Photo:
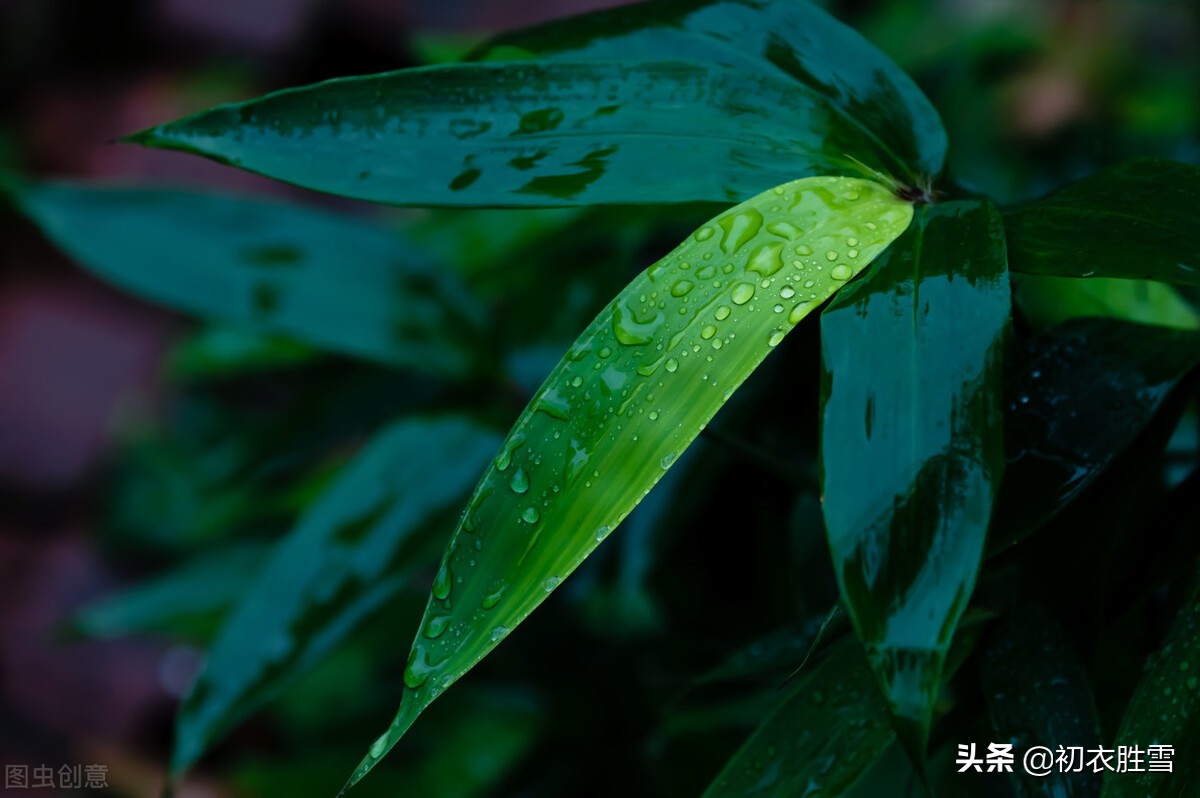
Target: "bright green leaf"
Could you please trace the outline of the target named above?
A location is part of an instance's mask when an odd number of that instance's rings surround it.
[[[193,764],[215,739],[332,650],[351,630],[435,558],[430,538],[418,535],[460,500],[499,442],[497,435],[468,421],[454,418],[416,418],[398,422],[377,435],[305,514],[291,534],[276,548],[258,579],[227,620],[211,649],[204,669],[180,711],[172,767],[177,774]]]
[[[393,725],[376,741],[349,781],[355,783],[396,743],[424,708],[508,635],[592,551],[649,491],[737,388],[795,324],[854,276],[900,234],[911,221],[912,208],[875,183],[853,178],[808,178],[777,187],[718,216],[638,277],[592,322],[537,392],[479,484],[448,547],[405,673],[405,692]]]
[[[236,323],[259,331],[283,334],[312,345],[350,355],[455,376],[467,375],[479,359],[477,335],[480,311],[451,276],[433,268],[427,258],[384,229],[361,221],[295,205],[175,190],[143,188],[106,188],[66,183],[48,183],[16,191],[18,205],[61,249],[98,276],[151,301],[208,319]]]
[[[795,81],[798,90],[812,93],[833,109],[827,128],[816,128],[811,120],[794,120],[826,135],[843,127],[857,127],[869,132],[873,144],[866,150],[850,153],[876,169],[917,182],[940,171],[946,152],[946,135],[936,111],[906,73],[868,41],[812,3],[795,0],[685,0],[681,2],[643,2],[553,21],[538,26],[502,35],[482,47],[473,57],[491,61],[533,57],[560,60],[597,60],[658,59],[666,55]]]
[[[1095,174],[1039,200],[1005,211],[1011,267],[1014,272],[1075,277],[1106,277],[1153,280],[1200,285],[1200,222],[1194,210],[1200,206],[1200,167],[1158,158],[1135,158]]]
[[[1194,795],[1182,782],[1189,779],[1195,787],[1195,764],[1200,758],[1200,586],[1190,591],[1190,596],[1176,618],[1161,649],[1149,661],[1146,672],[1131,701],[1116,737],[1115,746],[1140,747],[1143,753],[1143,772],[1107,773],[1101,798],[1161,798]],[[1171,761],[1173,765],[1171,774],[1150,770],[1152,758],[1148,748],[1155,745],[1172,746]]]
[[[1004,462],[1001,403],[1003,344],[1008,334],[1011,300],[1000,216],[990,204],[974,201],[922,207],[912,228],[888,250],[866,278],[838,296],[822,314],[822,426],[821,455],[826,527],[841,594],[888,702],[902,742],[916,763],[922,762],[943,665],[955,626],[971,595]]]
[[[1026,319],[1040,327],[1048,327],[1072,318],[1087,317],[1106,317],[1144,324],[1152,324],[1190,330],[1200,329],[1200,312],[1185,300],[1173,286],[1159,282],[1110,278],[1075,279],[1036,275],[1024,275],[1015,280],[1015,299]]]

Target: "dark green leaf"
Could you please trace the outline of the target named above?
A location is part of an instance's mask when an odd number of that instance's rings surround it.
[[[360,357],[456,376],[467,374],[478,359],[473,336],[481,311],[452,277],[431,267],[428,259],[382,228],[364,222],[294,205],[166,189],[133,188],[113,189],[58,182],[30,187],[15,193],[20,208],[64,251],[102,278],[147,299],[200,317],[237,323],[260,331],[283,334],[318,347]]]
[[[1000,216],[989,203],[961,202],[920,208],[914,226],[883,255],[866,279],[841,294],[822,314],[822,429],[821,452],[825,520],[842,597],[888,702],[901,739],[916,763],[922,761],[943,665],[955,626],[972,592],[1004,460],[1001,418],[1002,350],[1009,328],[1011,300]]]
[[[396,717],[352,775],[350,785],[365,776],[435,698],[490,652],[588,556],[645,496],[749,375],[802,318],[855,275],[908,226],[913,208],[876,183],[853,178],[823,177],[798,180],[772,189],[716,217],[635,279],[596,317],[552,372],[514,426],[501,451],[480,482],[444,556],[404,677],[406,688]]]
[[[699,63],[669,62],[562,62],[511,64],[453,64],[336,80],[219,107],[139,133],[132,140],[145,145],[187,151],[305,187],[370,201],[409,205],[514,207],[741,200],[799,175],[862,173],[853,158],[872,160],[873,134],[848,120],[830,101],[786,79]]]
[[[852,786],[895,738],[886,707],[874,685],[871,670],[856,639],[845,639],[834,645],[820,663],[800,676],[788,694],[731,759],[704,795],[708,798],[739,798],[817,794],[835,796]]]
[[[1072,318],[1089,317],[1105,317],[1144,324],[1151,324],[1182,329],[1200,329],[1200,313],[1171,285],[1155,281],[1112,278],[1075,279],[1035,275],[1023,275],[1014,280],[1016,302],[1026,320],[1040,328],[1048,327]]]
[[[1195,784],[1195,767],[1200,758],[1200,587],[1190,591],[1190,596],[1176,618],[1161,649],[1150,660],[1147,671],[1131,701],[1116,738],[1116,746],[1139,747],[1143,753],[1143,772],[1106,773],[1102,794],[1103,798],[1183,798],[1196,794],[1181,783],[1189,779]],[[1177,775],[1149,770],[1151,758],[1147,748],[1154,745],[1172,746],[1173,752],[1169,758]]]
[[[1200,284],[1200,222],[1195,211],[1200,205],[1200,167],[1164,159],[1137,158],[1103,170],[1042,199],[1005,211],[1012,271],[1068,277],[1105,277],[1147,279],[1178,283]]]
[[[459,501],[500,442],[497,435],[463,419],[446,418],[404,420],[378,434],[320,497],[273,554],[256,583],[232,613],[212,647],[205,668],[180,712],[172,768],[178,773],[191,765],[213,741],[319,660],[418,571],[432,562],[438,541],[424,539],[417,533]]]
[[[1067,640],[1066,634],[1052,616],[1037,606],[1018,603],[991,634],[981,659],[981,676],[996,740],[1012,743],[1018,757],[1032,746],[1097,748],[1101,742],[1099,722],[1087,675]],[[1052,772],[1044,777],[1031,776],[1018,765],[1010,776],[1021,798],[1091,798],[1100,789],[1100,776],[1092,772]]]
[[[1108,319],[1077,319],[1049,330],[1027,341],[1012,359],[1019,365],[1010,380],[1005,434],[1008,465],[989,545],[991,551],[999,550],[1029,535],[1079,495],[1146,427],[1170,392],[1200,361],[1200,335],[1191,332],[1139,325]]]
[[[201,328],[175,345],[168,358],[168,371],[172,377],[182,380],[210,380],[288,368],[311,362],[321,355],[317,350],[288,338],[250,331],[246,329],[221,325],[210,325]]]
[[[873,144],[869,151],[849,153],[875,168],[915,182],[940,171],[946,152],[946,135],[936,111],[905,72],[869,42],[813,4],[796,0],[668,0],[639,3],[551,22],[501,36],[482,47],[474,56],[485,60],[510,60],[529,57],[578,60],[658,59],[669,53],[672,57],[713,64],[794,81],[800,90],[813,93],[834,109],[828,132],[850,126],[869,131]],[[819,131],[813,120],[796,120]]]
[[[266,552],[262,544],[241,544],[187,560],[176,568],[88,605],[71,619],[72,630],[91,637],[112,637],[151,632],[203,637],[212,622],[219,619],[241,596],[261,568]]]

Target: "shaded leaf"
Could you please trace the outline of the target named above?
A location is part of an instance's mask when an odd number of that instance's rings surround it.
[[[354,356],[456,376],[467,375],[478,362],[477,330],[480,310],[451,276],[434,269],[425,257],[385,230],[367,223],[295,205],[167,189],[141,188],[107,188],[67,183],[50,183],[25,188],[14,194],[20,208],[63,250],[96,275],[148,300],[209,319],[235,323],[258,331],[283,334],[314,346]]]
[[[265,561],[266,547],[260,544],[241,544],[186,560],[178,567],[87,605],[72,618],[70,625],[73,631],[92,637],[112,637],[151,632],[188,635],[198,633],[205,637],[210,624],[218,619],[239,600]]]
[[[1200,362],[1200,335],[1191,332],[1139,325],[1108,319],[1076,319],[1046,331],[1024,343],[1012,359],[1020,365],[1010,379],[1005,429],[1007,469],[988,548],[994,552],[1028,536],[1070,503],[1133,442],[1158,411],[1169,393]]]
[[[1144,753],[1143,772],[1107,773],[1101,794],[1104,798],[1187,796],[1194,794],[1183,782],[1190,781],[1195,786],[1195,764],[1200,757],[1200,587],[1190,590],[1190,596],[1179,612],[1161,648],[1147,663],[1147,670],[1130,703],[1116,737],[1115,746],[1139,746]],[[1154,745],[1173,746],[1173,774],[1149,771],[1150,755],[1147,749]]]
[[[794,81],[800,90],[813,93],[834,109],[829,130],[851,125],[869,131],[874,145],[867,151],[849,153],[877,169],[919,183],[920,177],[937,175],[945,158],[946,135],[936,111],[906,73],[871,43],[812,3],[790,0],[671,0],[633,4],[553,21],[524,30],[503,34],[482,46],[472,57],[485,60],[511,60],[530,57],[560,60],[594,60],[659,59],[664,54]],[[794,120],[820,131],[810,120]]]
[[[496,459],[481,480],[448,547],[405,673],[405,690],[397,716],[353,774],[350,785],[362,778],[436,697],[490,651],[546,598],[642,499],[738,387],[796,323],[882,251],[910,223],[912,208],[875,183],[851,178],[807,178],[775,188],[716,217],[637,278],[589,326],[550,375],[517,422]]]
[[[1035,605],[1017,604],[993,631],[983,651],[980,673],[996,740],[1012,743],[1018,757],[1032,746],[1045,746],[1057,752],[1058,747],[1082,746],[1085,750],[1099,747],[1101,741],[1099,721],[1088,678],[1069,643],[1065,632],[1051,615]],[[1018,765],[1010,775],[1018,794],[1024,798],[1085,798],[1096,795],[1100,787],[1100,775],[1092,772],[1052,772],[1043,777],[1032,776]]]
[[[1200,206],[1200,167],[1160,158],[1135,158],[1099,172],[1042,199],[1005,211],[1011,269],[1016,272],[1074,277],[1105,277],[1158,280],[1165,282],[1200,284],[1200,223],[1194,209]]]
[[[167,370],[172,377],[179,380],[212,380],[283,369],[309,363],[321,356],[317,350],[288,338],[250,331],[242,328],[220,325],[209,325],[201,328],[174,345],[167,359]]]
[[[888,702],[902,742],[916,763],[922,762],[944,660],[956,624],[971,595],[1004,462],[1001,418],[1002,348],[1008,333],[1011,301],[1000,216],[989,204],[973,201],[922,207],[912,228],[889,249],[865,279],[837,297],[822,314],[822,473],[826,527],[841,594]]]
[[[432,561],[436,543],[417,534],[459,500],[500,441],[495,434],[468,421],[450,417],[404,420],[380,432],[325,490],[287,538],[275,549],[258,579],[223,626],[208,655],[207,662],[179,715],[173,760],[175,773],[186,769],[218,737],[332,650],[352,629]]]

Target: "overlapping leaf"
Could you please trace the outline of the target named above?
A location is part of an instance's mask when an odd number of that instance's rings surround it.
[[[500,438],[490,431],[464,419],[444,418],[402,420],[377,435],[317,500],[290,535],[274,551],[256,582],[229,617],[209,652],[205,668],[180,712],[172,766],[176,773],[189,767],[214,740],[316,662],[417,572],[435,559],[437,538],[421,537],[418,532],[443,514],[466,493],[479,470],[495,450]]]
[[[1200,206],[1200,167],[1159,158],[1136,158],[1097,173],[1037,201],[1006,210],[1005,217],[1012,271],[1072,277],[1106,277],[1155,280],[1200,285],[1200,224],[1194,210]]]
[[[945,657],[955,626],[971,595],[1004,462],[1001,418],[1002,350],[1008,331],[1011,304],[1003,235],[998,213],[987,203],[964,202],[921,208],[913,227],[890,248],[866,279],[840,295],[822,314],[822,472],[826,526],[841,594],[887,700],[900,737],[914,760],[921,762]]]
[[[1193,332],[1140,325],[1109,319],[1076,319],[1053,328],[1027,341],[1013,358],[1020,365],[1011,378],[1005,435],[1008,465],[989,546],[995,552],[1034,532],[1081,493],[1137,438],[1178,383],[1200,362],[1200,336]]]
[[[811,3],[790,0],[677,0],[670,2],[644,2],[553,21],[528,29],[502,35],[481,47],[473,57],[484,60],[508,60],[531,57],[560,60],[589,60],[658,59],[664,54],[787,79],[829,103],[836,113],[831,131],[847,125],[869,130],[873,146],[853,155],[876,168],[916,182],[940,172],[946,149],[946,135],[935,110],[906,73],[864,38]]]
[[[357,220],[289,204],[167,189],[94,187],[64,182],[25,187],[14,194],[19,207],[63,250],[100,277],[149,300],[205,318],[233,322],[260,331],[284,334],[312,345],[349,355],[461,377],[479,362],[480,308],[451,276],[434,269],[428,258],[385,230]]]
[[[593,321],[549,377],[522,415],[474,493],[447,550],[405,673],[406,688],[397,717],[353,774],[351,784],[364,776],[434,699],[490,651],[546,598],[642,499],[736,389],[794,325],[884,249],[911,221],[911,207],[877,184],[853,178],[808,178],[777,187],[713,219],[635,280]]]

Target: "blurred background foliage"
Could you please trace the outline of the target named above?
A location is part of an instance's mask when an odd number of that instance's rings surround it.
[[[588,319],[632,277],[710,215],[714,208],[430,211],[379,208],[313,194],[183,155],[113,144],[123,134],[212,105],[317,80],[455,59],[491,33],[615,3],[598,0],[346,0],[124,0],[102,4],[61,0],[9,0],[0,6],[0,169],[13,175],[191,186],[298,201],[380,223],[466,286],[490,312],[490,363],[463,382],[321,352],[297,341],[184,318],[128,297],[81,272],[15,213],[0,212],[0,762],[107,762],[112,795],[152,796],[163,779],[175,709],[222,620],[253,584],[267,556],[371,434],[398,417],[456,410],[501,434]],[[690,795],[702,793],[736,749],[782,699],[837,593],[823,534],[816,473],[819,353],[816,322],[802,325],[738,394],[669,476],[529,624],[441,701],[357,792],[368,795],[486,796]],[[932,98],[951,136],[950,175],[957,189],[1009,203],[1029,199],[1131,155],[1156,155],[1200,163],[1200,3],[1163,0],[843,0],[822,4],[897,60]],[[1187,577],[1175,564],[1195,561],[1197,426],[1193,394],[1172,401],[1151,427],[1160,443],[1133,447],[1020,563],[1003,560],[979,585],[980,604],[1010,589],[1006,568],[1060,614],[1096,692],[1099,726],[1111,740],[1147,653],[1161,640]],[[314,667],[222,742],[180,789],[180,796],[332,795],[396,705],[409,641],[451,521],[447,516],[419,531],[412,577]],[[1195,329],[1196,306],[1153,285],[1018,278],[1020,334],[1078,315],[1105,315]],[[930,748],[939,796],[1007,795],[1007,781],[954,779],[954,744],[990,739],[979,684],[950,682],[941,708],[948,720]],[[893,750],[873,768],[856,795],[922,795],[905,758]],[[1127,553],[1140,565],[1111,596],[1097,577]],[[1101,517],[1112,531],[1102,554],[1080,550]],[[1162,544],[1137,547],[1143,533]]]

